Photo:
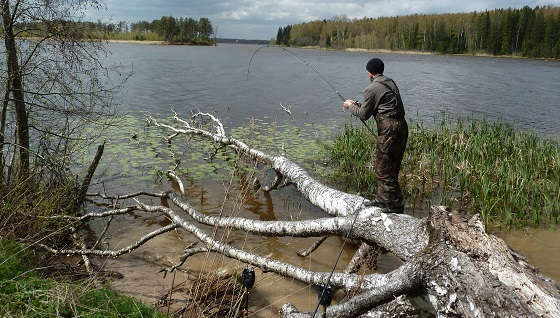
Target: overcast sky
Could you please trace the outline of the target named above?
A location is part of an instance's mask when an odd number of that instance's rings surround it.
[[[151,20],[165,16],[209,17],[218,30],[218,37],[253,39],[269,39],[276,36],[278,27],[286,25],[319,19],[327,19],[336,15],[345,15],[350,18],[389,16],[413,14],[417,13],[421,14],[478,11],[487,9],[529,6],[560,5],[560,0],[537,0],[529,1],[505,0],[349,0],[194,0],[105,0],[106,8],[100,11],[90,11],[87,17],[93,20],[100,19],[106,22]]]

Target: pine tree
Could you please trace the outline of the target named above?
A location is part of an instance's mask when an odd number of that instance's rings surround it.
[[[486,12],[481,15],[479,21],[480,39],[480,48],[483,49],[488,49],[489,47],[490,27],[491,25],[489,13],[487,10]]]
[[[545,22],[544,13],[540,9],[536,14],[531,34],[531,40],[533,45],[531,49],[531,53],[530,53],[532,57],[538,57],[542,56],[542,53],[544,45],[544,35],[546,27]]]
[[[502,20],[501,24],[502,28],[502,37],[501,50],[503,54],[510,54],[513,52],[514,42],[513,36],[514,32],[514,23],[511,10],[507,10],[502,16]]]
[[[281,26],[278,30],[277,36],[276,39],[276,44],[281,45],[283,44],[283,37],[282,39],[283,33],[283,29]]]

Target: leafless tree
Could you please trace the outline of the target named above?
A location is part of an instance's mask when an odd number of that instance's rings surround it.
[[[40,160],[41,165],[48,165],[52,171],[66,167],[78,141],[92,140],[89,135],[98,131],[93,126],[102,122],[109,116],[113,114],[115,109],[112,97],[115,88],[119,87],[126,74],[120,75],[102,64],[107,52],[103,42],[94,38],[89,30],[81,23],[88,9],[99,9],[102,5],[101,0],[54,0],[50,1],[34,0],[2,0],[2,34],[4,41],[2,79],[6,88],[1,116],[2,122],[0,134],[4,141],[0,146],[3,156],[6,144],[17,148],[17,175],[20,180],[25,180],[29,175],[34,160]],[[7,143],[8,127],[17,132],[17,138],[11,143]],[[15,125],[10,126],[6,121],[10,120],[13,111]],[[2,160],[2,171],[9,160]]]

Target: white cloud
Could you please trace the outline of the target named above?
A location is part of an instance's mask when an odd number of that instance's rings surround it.
[[[350,18],[389,16],[410,14],[478,11],[487,9],[528,6],[560,5],[560,0],[471,0],[467,1],[461,0],[331,0],[191,0],[184,1],[177,0],[106,0],[107,12],[90,12],[89,16],[96,19],[119,21],[124,20],[131,22],[141,20],[151,20],[165,15],[203,17],[208,17],[218,26],[219,36],[224,37],[267,39],[276,35],[277,27],[301,22],[328,18],[338,15],[345,15]]]

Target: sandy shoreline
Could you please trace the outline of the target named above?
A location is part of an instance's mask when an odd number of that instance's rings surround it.
[[[356,52],[363,53],[372,53],[393,54],[416,55],[433,55],[456,56],[478,57],[487,58],[497,58],[520,59],[536,60],[555,61],[560,62],[560,59],[548,58],[535,58],[513,55],[494,55],[486,53],[477,53],[447,54],[435,52],[427,51],[400,50],[378,49],[348,48],[342,49],[331,48],[327,48],[316,46],[306,46],[302,47],[295,47],[302,49],[318,50],[335,51]]]
[[[105,40],[109,43],[118,43],[135,44],[154,45],[169,45],[169,43],[165,41],[158,41],[142,40],[144,41],[136,40],[114,40],[110,39],[112,40]]]
[[[180,42],[176,42],[170,43],[166,41],[143,40],[119,40],[111,39],[109,40],[103,40],[101,41],[106,41],[109,43],[133,44],[150,45],[159,45],[180,46],[214,46],[216,45],[197,44],[193,44]]]

